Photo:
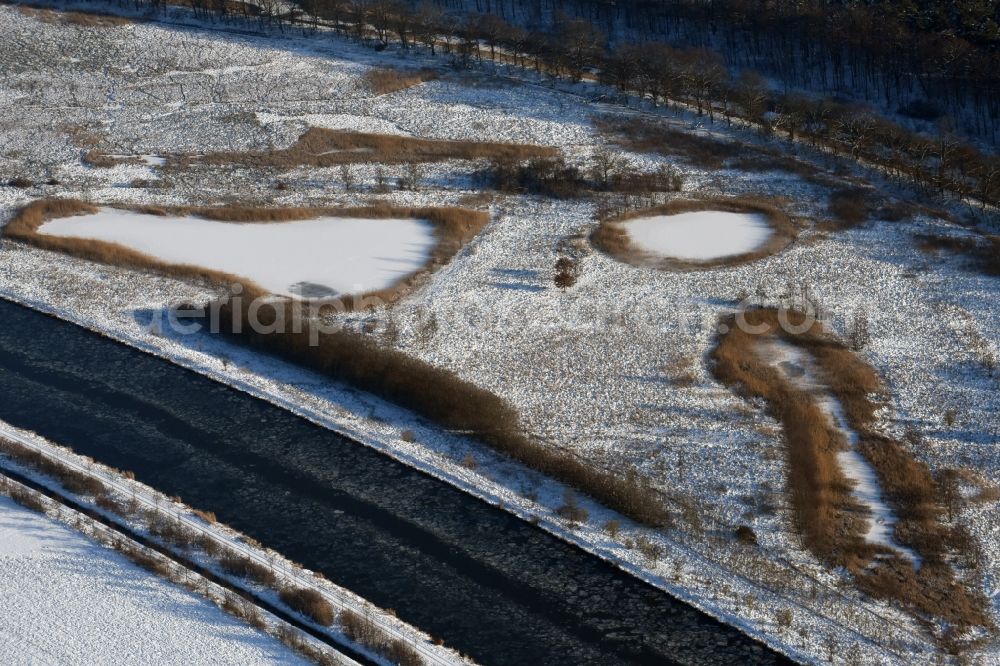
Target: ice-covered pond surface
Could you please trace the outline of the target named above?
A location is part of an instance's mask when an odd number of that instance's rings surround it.
[[[38,231],[43,234],[113,242],[172,264],[189,264],[246,278],[274,293],[289,296],[333,296],[338,294],[374,291],[390,287],[400,279],[420,269],[426,262],[434,242],[433,226],[424,220],[401,218],[364,219],[360,218],[322,217],[309,220],[271,223],[235,223],[212,221],[194,217],[158,216],[102,207],[97,213],[47,221]]]
[[[772,230],[764,215],[755,213],[740,213],[708,210],[668,215],[661,215],[639,218],[626,222],[624,226],[633,245],[642,251],[658,256],[697,261],[707,261],[751,252],[759,248],[768,241],[772,234]]]

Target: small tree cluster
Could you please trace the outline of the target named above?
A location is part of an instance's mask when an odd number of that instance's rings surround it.
[[[556,260],[555,268],[554,281],[555,286],[565,291],[575,285],[577,280],[577,262],[569,257],[563,256]]]

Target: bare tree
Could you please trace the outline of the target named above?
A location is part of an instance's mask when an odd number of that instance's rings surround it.
[[[960,474],[957,469],[942,469],[937,475],[937,482],[941,503],[948,515],[948,521],[952,522],[959,510],[962,498],[960,486]]]
[[[757,122],[764,111],[768,96],[768,92],[765,79],[758,73],[752,70],[745,70],[741,73],[738,83],[738,103],[742,107],[745,117],[752,122]]]
[[[869,345],[871,338],[869,328],[869,323],[867,313],[863,310],[858,310],[855,314],[850,326],[848,334],[848,340],[851,348],[855,351],[861,351]]]
[[[429,2],[424,2],[419,7],[416,14],[414,22],[414,38],[420,43],[429,48],[431,55],[435,55],[438,36],[442,20],[442,10],[435,5]]]
[[[591,170],[593,179],[599,182],[601,186],[607,189],[612,179],[619,171],[625,161],[624,156],[620,153],[612,150],[606,146],[600,146],[593,154],[591,158]]]

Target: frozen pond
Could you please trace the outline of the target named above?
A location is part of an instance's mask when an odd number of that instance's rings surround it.
[[[741,213],[718,211],[697,211],[670,215],[662,215],[639,218],[628,221],[623,225],[635,247],[649,254],[692,261],[706,261],[748,253],[758,249],[769,240],[773,232],[764,215],[757,213]]]
[[[428,222],[416,219],[384,218],[375,219],[323,217],[310,220],[268,223],[234,223],[213,221],[192,217],[159,216],[114,209],[103,208],[97,213],[48,221],[38,230],[41,234],[97,240],[116,243],[168,263],[193,265],[246,278],[276,294],[299,297],[315,297],[375,291],[387,288],[425,265],[434,242],[433,226]]]

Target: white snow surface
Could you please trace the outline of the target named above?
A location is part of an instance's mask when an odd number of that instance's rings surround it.
[[[159,216],[103,207],[98,213],[56,219],[44,223],[38,231],[42,234],[113,242],[173,264],[190,264],[244,277],[277,294],[292,296],[358,293],[386,288],[424,265],[434,241],[432,225],[423,220],[399,218],[373,219],[324,217],[311,220],[271,223],[228,223],[189,217]]]
[[[278,641],[233,618],[207,600],[182,589],[134,565],[123,556],[42,515],[25,509],[0,495],[0,587],[3,591],[3,611],[0,615],[0,662],[10,664],[110,665],[115,664],[306,664]]]
[[[773,232],[763,215],[757,214],[706,210],[667,215],[661,215],[638,218],[625,222],[624,226],[633,244],[641,250],[659,256],[698,261],[704,261],[752,252],[768,241]]]

